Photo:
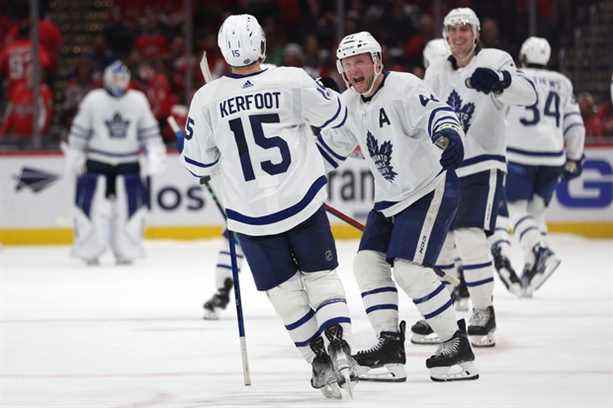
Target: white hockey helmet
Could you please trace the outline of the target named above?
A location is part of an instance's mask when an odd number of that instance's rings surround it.
[[[218,35],[218,45],[226,62],[231,66],[236,67],[242,67],[250,65],[260,60],[263,61],[266,55],[266,41],[264,31],[255,17],[248,14],[243,14],[239,15],[232,15],[226,18],[219,30]]]
[[[438,38],[429,41],[426,45],[423,52],[423,59],[424,67],[427,68],[430,64],[436,60],[446,58],[450,53],[449,48],[446,41],[442,38]]]
[[[382,58],[382,48],[378,41],[367,31],[363,31],[357,33],[351,34],[344,37],[339,44],[336,54],[337,60],[337,69],[345,81],[347,88],[351,87],[347,80],[342,64],[342,59],[355,55],[366,53],[369,53],[375,66],[375,77],[371,86],[367,93],[371,91],[376,79],[381,73],[383,69]]]
[[[525,40],[520,49],[519,58],[521,62],[525,63],[542,65],[545,66],[549,61],[551,54],[551,48],[549,42],[545,38],[532,36]]]
[[[130,71],[119,59],[105,68],[103,75],[103,84],[105,89],[112,95],[116,97],[124,96],[129,86],[130,80]]]
[[[467,24],[471,26],[476,39],[481,29],[480,22],[475,12],[470,8],[465,7],[463,8],[456,8],[451,10],[445,17],[443,23],[443,37],[447,43],[448,34],[447,29],[449,27],[459,25],[463,25]]]

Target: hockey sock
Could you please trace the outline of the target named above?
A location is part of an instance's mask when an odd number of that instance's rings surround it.
[[[498,215],[496,222],[496,226],[494,232],[488,237],[488,241],[491,248],[497,246],[501,249],[501,253],[508,258],[510,257],[510,252],[511,244],[509,232],[511,226],[510,219],[504,216]]]
[[[492,305],[492,301],[494,282],[494,268],[489,244],[484,231],[478,228],[461,228],[454,231],[456,240],[457,247],[463,262],[463,269],[464,277],[469,294],[474,307],[481,309]]]
[[[224,287],[226,279],[232,279],[231,258],[230,259],[229,242],[225,236],[218,254],[215,270],[215,277],[216,287],[219,289]],[[240,272],[244,258],[240,245],[236,242],[237,267],[239,272]]]
[[[528,202],[525,200],[520,200],[509,204],[509,209],[514,228],[514,231],[522,247],[524,254],[526,264],[530,265],[534,265],[534,257],[532,248],[538,244],[542,243],[542,236],[537,222],[533,216],[528,213]]]
[[[305,272],[301,272],[301,276],[302,284],[309,300],[310,304],[315,311],[315,315],[319,328],[321,333],[328,327],[335,324],[340,324],[343,329],[343,333],[350,335],[351,331],[351,321],[345,293],[342,283],[335,270],[323,270],[325,271]]]
[[[398,295],[396,285],[392,279],[391,267],[385,259],[385,254],[379,252],[368,250],[363,250],[358,252],[354,260],[354,274],[360,290],[365,310],[371,324],[377,335],[377,336],[383,331],[390,331],[394,332],[398,330]]]
[[[458,329],[455,313],[449,291],[445,290],[445,286],[436,276],[432,269],[401,259],[396,259],[394,263],[394,277],[399,286],[404,290],[413,301],[419,311],[426,320],[443,341],[450,339]]]
[[[277,313],[281,318],[295,346],[299,349],[306,361],[310,364],[314,358],[314,354],[309,345],[310,341],[314,338],[319,335],[319,329],[315,315],[315,311],[310,307],[307,295],[302,285],[300,277],[300,273],[296,273],[292,278],[271,289],[266,292],[268,297]]]

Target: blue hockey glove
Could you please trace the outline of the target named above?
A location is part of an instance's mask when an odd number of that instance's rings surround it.
[[[563,169],[562,178],[567,181],[569,181],[580,176],[583,170],[583,165],[585,158],[584,154],[579,160],[575,160],[567,159]]]
[[[318,77],[318,81],[325,87],[329,89],[333,90],[340,93],[340,89],[338,85],[334,79],[330,77],[324,76],[319,78]]]
[[[464,152],[462,140],[458,132],[451,128],[444,128],[434,134],[433,137],[434,144],[443,149],[440,160],[441,166],[445,169],[454,169],[460,165],[464,157]]]
[[[500,93],[505,89],[509,87],[511,83],[511,77],[509,72],[504,70],[502,71],[497,71],[489,68],[479,67],[473,73],[468,82],[469,87],[486,94],[493,92],[496,94]]]

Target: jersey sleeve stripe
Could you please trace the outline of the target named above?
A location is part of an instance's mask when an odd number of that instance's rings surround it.
[[[334,168],[335,168],[339,167],[339,163],[336,162],[333,158],[329,156],[319,143],[317,143],[317,147],[322,157]]]
[[[484,161],[491,160],[500,161],[498,162],[506,163],[506,161],[505,156],[499,155],[483,154],[485,155],[481,155],[470,158],[463,161],[459,167],[464,167],[477,163]]]
[[[528,156],[543,157],[559,157],[564,155],[564,151],[563,150],[554,152],[540,151],[529,151],[521,149],[511,147],[507,147],[507,152],[509,152]]]
[[[325,141],[321,136],[322,135],[318,135],[317,140],[321,147],[338,160],[343,161],[347,158],[334,152],[334,151],[331,147],[327,145]]]
[[[570,125],[564,129],[563,135],[566,136],[567,132],[571,129],[575,127],[584,127],[583,123],[575,123],[571,125]]]
[[[140,152],[139,150],[130,152],[121,153],[113,152],[109,152],[104,150],[94,149],[89,148],[86,152],[111,157],[123,157],[138,156]]]
[[[309,205],[319,192],[327,184],[327,180],[325,176],[321,176],[313,183],[303,198],[297,203],[289,207],[277,212],[268,215],[255,217],[245,215],[231,209],[227,208],[226,211],[228,218],[241,223],[251,225],[266,225],[282,221],[297,214]]]
[[[580,112],[568,112],[570,113],[566,113],[563,117],[565,119],[571,116],[575,116],[574,115],[581,117],[581,116]]]
[[[202,163],[192,159],[186,156],[184,156],[184,160],[185,162],[194,166],[202,168],[206,168],[211,167],[215,165],[219,162],[219,158],[217,158],[214,162],[210,163]]]
[[[334,129],[338,128],[344,125],[348,116],[348,109],[349,108],[345,107],[343,120],[338,124],[332,127]]]
[[[428,122],[428,132],[431,136],[432,132],[432,125],[435,117],[437,113],[442,112],[454,112],[454,111],[451,107],[447,106],[442,106],[437,108],[436,108],[431,111]]]
[[[327,126],[335,120],[338,116],[341,110],[341,103],[340,98],[337,97],[337,104],[338,104],[336,113],[327,121],[322,125],[321,124],[320,128],[323,128]]]

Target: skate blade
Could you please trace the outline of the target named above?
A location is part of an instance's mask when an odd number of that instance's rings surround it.
[[[365,366],[359,366],[359,378],[361,381],[378,382],[405,382],[407,378],[404,365],[400,364],[387,364],[382,367],[372,368]]]
[[[469,380],[475,380],[479,378],[479,373],[477,368],[473,361],[468,361],[466,362],[462,362],[449,367],[436,367],[430,369],[432,380],[438,382],[445,382]]]
[[[339,374],[343,379],[342,383],[339,385],[343,393],[342,392],[343,399],[353,400],[353,391],[354,381],[352,381],[351,370],[349,366],[347,366],[339,371]]]
[[[411,339],[410,338],[411,343],[418,345],[433,345],[440,344],[441,342],[440,338],[436,333],[432,333],[428,335],[424,335],[413,333]]]
[[[471,335],[469,334],[468,336],[473,347],[478,347],[484,348],[489,347],[494,347],[495,345],[495,337],[493,332],[488,333],[490,334],[484,335]]]
[[[549,278],[557,269],[561,263],[561,259],[555,258],[550,260],[547,264],[545,271],[542,275],[538,275],[534,278],[529,287],[532,293],[539,289]]]
[[[204,312],[203,319],[206,320],[219,320],[219,316],[217,312],[213,311],[205,310]]]
[[[332,399],[339,400],[343,399],[343,395],[340,388],[337,383],[333,382],[335,383],[328,384],[321,388],[320,389],[320,390],[324,396],[328,399]]]

